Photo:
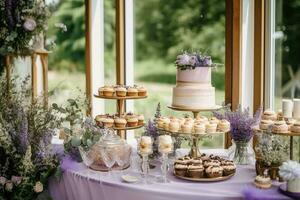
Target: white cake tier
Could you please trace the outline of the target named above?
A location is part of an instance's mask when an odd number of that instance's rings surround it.
[[[186,85],[183,85],[179,83],[177,83],[177,87],[173,87],[173,93],[172,106],[187,108],[210,108],[215,106],[215,88],[208,84],[195,84],[194,86],[190,84]]]
[[[178,68],[176,77],[177,83],[181,82],[186,83],[184,82],[193,83],[205,83],[210,84],[211,82],[211,67],[198,67],[194,69],[181,70],[179,69]]]

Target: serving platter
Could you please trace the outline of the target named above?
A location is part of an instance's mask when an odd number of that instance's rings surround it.
[[[119,100],[123,99],[121,100],[125,100],[128,99],[126,100],[133,99],[144,99],[148,97],[146,96],[127,96],[123,97],[117,96],[113,95],[115,96],[106,96],[95,94],[94,93],[94,97],[98,98],[107,99],[114,99]]]
[[[177,175],[175,172],[175,170],[173,173],[175,177],[185,180],[196,182],[215,182],[224,181],[229,179],[235,175],[235,173],[231,174],[227,176],[218,177],[214,178],[194,178],[182,176]]]

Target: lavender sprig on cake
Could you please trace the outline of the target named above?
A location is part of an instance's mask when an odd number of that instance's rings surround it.
[[[175,63],[176,67],[181,70],[191,69],[195,69],[197,67],[213,67],[216,65],[212,63],[212,61],[211,57],[206,55],[202,55],[201,53],[195,53],[197,52],[190,53],[184,52],[184,53],[177,56]]]
[[[251,117],[250,113],[249,108],[244,109],[244,111],[240,106],[235,110],[237,111],[231,111],[229,107],[226,108],[224,113],[218,112],[214,112],[215,117],[219,119],[225,119],[229,121],[231,126],[231,130],[230,131],[231,135],[234,140],[235,141],[244,142],[248,142],[253,137],[254,133],[253,127],[257,125],[259,122],[261,117],[262,109],[263,108],[258,109],[253,117]]]

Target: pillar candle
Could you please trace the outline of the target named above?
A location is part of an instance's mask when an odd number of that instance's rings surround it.
[[[293,111],[293,118],[300,120],[300,99],[294,99],[293,102],[294,102]]]
[[[282,102],[282,113],[284,118],[292,118],[293,116],[293,101],[288,99],[283,99]]]

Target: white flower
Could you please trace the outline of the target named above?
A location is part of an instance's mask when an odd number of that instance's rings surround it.
[[[197,58],[196,56],[191,56],[189,60],[189,64],[192,66],[194,66],[196,64]]]
[[[37,182],[36,182],[35,186],[33,187],[35,188],[33,188],[36,193],[39,193],[43,191],[43,184],[39,181]]]
[[[5,186],[5,190],[11,192],[13,188],[13,184],[12,181],[10,181],[10,180],[6,182]]]
[[[176,60],[176,64],[180,66],[189,65],[189,62],[190,58],[188,54],[185,53],[181,55],[178,55]]]
[[[15,185],[19,185],[21,183],[22,179],[22,177],[18,176],[13,176],[12,175],[11,180]]]
[[[287,181],[296,179],[300,178],[300,164],[298,162],[294,161],[286,161],[288,162],[284,162],[283,165],[279,167],[279,174],[283,179]]]
[[[31,19],[32,18],[27,18],[24,23],[23,26],[23,28],[27,31],[34,31],[37,25],[35,20]]]
[[[1,176],[0,179],[0,183],[3,187],[4,186],[7,180],[5,177]]]

